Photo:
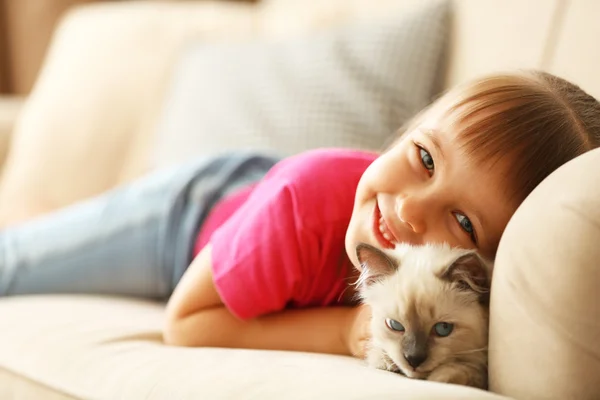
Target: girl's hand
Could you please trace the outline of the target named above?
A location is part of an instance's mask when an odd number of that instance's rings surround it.
[[[358,358],[364,359],[366,354],[368,344],[371,338],[371,332],[370,328],[371,318],[371,308],[367,305],[362,304],[355,307],[350,315],[350,319],[347,330],[347,335],[346,340],[348,348],[351,354]]]

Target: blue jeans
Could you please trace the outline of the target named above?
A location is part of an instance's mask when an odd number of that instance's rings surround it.
[[[220,198],[243,186],[261,179],[277,158],[247,153],[238,153],[203,159],[151,173],[133,183],[121,186],[107,193],[0,232],[0,296],[30,294],[63,293],[76,293],[122,295],[164,300],[168,298],[191,261],[194,243],[199,229],[211,208]]]

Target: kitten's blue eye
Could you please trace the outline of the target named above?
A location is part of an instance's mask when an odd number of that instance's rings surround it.
[[[445,322],[439,322],[434,325],[434,330],[436,334],[437,335],[441,337],[446,337],[450,335],[452,333],[454,326],[453,324]]]
[[[419,152],[423,166],[431,173],[433,173],[435,166],[434,161],[431,155],[424,149],[420,147]]]
[[[403,325],[399,322],[395,320],[387,318],[385,321],[386,324],[388,328],[394,331],[401,332],[405,331],[405,329]]]
[[[473,225],[469,218],[466,216],[462,214],[456,213],[454,213],[455,217],[460,225],[462,229],[470,235],[472,241],[476,243],[476,237]]]

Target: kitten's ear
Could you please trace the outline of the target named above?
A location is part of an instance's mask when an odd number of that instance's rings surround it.
[[[362,269],[359,279],[359,285],[364,285],[368,286],[375,282],[382,277],[393,273],[397,268],[396,262],[385,253],[379,249],[373,246],[361,242],[357,247],[356,250],[357,257]]]
[[[457,283],[461,289],[474,291],[479,294],[483,295],[489,292],[491,282],[487,264],[476,252],[470,252],[459,257],[450,264],[442,273],[441,278]]]

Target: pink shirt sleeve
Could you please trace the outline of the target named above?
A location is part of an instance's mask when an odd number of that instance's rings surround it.
[[[356,187],[362,173],[375,158],[375,154],[346,150],[315,150],[285,160],[277,164],[257,186],[247,200],[211,237],[213,273],[215,285],[224,303],[232,313],[242,319],[246,319],[281,310],[291,304],[302,306],[321,305],[334,302],[344,287],[343,272],[336,268],[344,250],[344,237],[352,209]]]

